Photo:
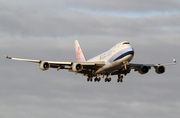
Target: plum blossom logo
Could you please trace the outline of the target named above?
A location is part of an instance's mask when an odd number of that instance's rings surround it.
[[[82,52],[80,47],[79,45],[77,52],[76,53],[77,57],[77,61],[80,62],[81,58],[81,56]]]

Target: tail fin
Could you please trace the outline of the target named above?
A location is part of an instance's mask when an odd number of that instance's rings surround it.
[[[81,48],[79,43],[78,40],[75,40],[75,48],[76,54],[77,62],[86,62],[86,59]]]

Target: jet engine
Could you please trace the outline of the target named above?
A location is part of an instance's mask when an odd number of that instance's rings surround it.
[[[72,67],[72,70],[75,72],[81,71],[83,68],[84,67],[80,64],[76,63],[74,63]]]
[[[155,69],[157,74],[161,74],[165,72],[165,67],[163,66],[157,66]]]
[[[149,67],[147,66],[141,66],[138,72],[141,74],[145,74],[149,71]]]
[[[40,69],[44,71],[44,70],[48,70],[50,68],[50,64],[47,62],[42,61],[40,64]]]

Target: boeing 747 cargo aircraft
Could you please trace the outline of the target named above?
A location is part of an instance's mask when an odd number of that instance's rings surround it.
[[[176,60],[174,58],[173,63],[159,64],[138,64],[130,63],[130,62],[133,58],[134,54],[134,50],[133,48],[128,41],[121,42],[116,45],[109,50],[91,59],[87,60],[86,59],[80,46],[78,40],[76,40],[75,43],[75,47],[77,62],[67,62],[47,61],[39,60],[25,59],[9,57],[5,54],[6,58],[9,59],[23,61],[38,63],[41,70],[47,70],[50,68],[55,68],[58,70],[62,69],[66,69],[70,71],[68,72],[73,72],[87,76],[87,81],[93,82],[93,76],[95,82],[99,82],[106,75],[105,82],[110,82],[112,78],[108,76],[117,75],[118,77],[117,82],[122,82],[123,80],[123,75],[125,75],[125,76],[133,69],[141,74],[146,74],[152,66],[153,68],[154,66],[155,71],[157,74],[161,74],[165,72],[165,68],[164,66],[168,65],[172,65],[176,64]]]

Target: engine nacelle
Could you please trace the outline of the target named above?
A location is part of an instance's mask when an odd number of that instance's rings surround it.
[[[149,71],[149,67],[147,66],[141,66],[138,72],[141,74],[145,74]]]
[[[74,63],[72,67],[72,70],[75,72],[81,71],[83,68],[84,67],[80,64],[76,63]]]
[[[44,71],[44,70],[48,70],[50,68],[50,64],[47,62],[42,61],[40,64],[40,69]]]
[[[157,66],[159,67],[155,67],[157,68],[155,69],[157,74],[161,74],[165,72],[165,67],[163,66]]]

